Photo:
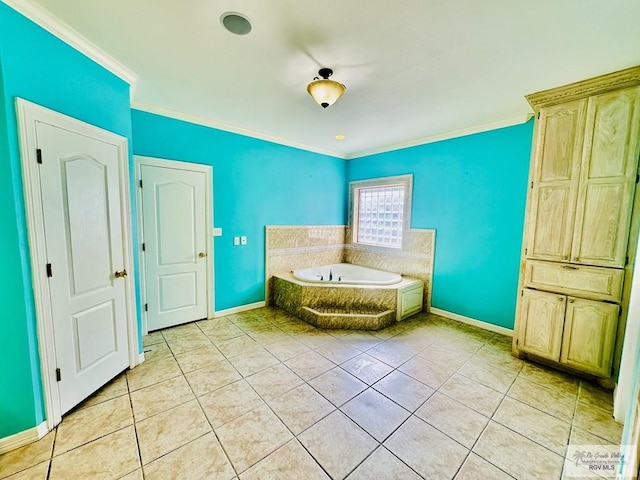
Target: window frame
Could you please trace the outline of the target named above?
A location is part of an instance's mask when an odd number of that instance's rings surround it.
[[[368,248],[379,249],[387,251],[398,251],[403,249],[411,223],[413,174],[409,174],[396,176],[384,177],[349,182],[349,218],[350,240],[353,245],[360,245]],[[358,241],[358,212],[359,190],[365,188],[386,187],[401,184],[404,188],[402,233],[402,238],[399,246],[381,245],[381,244],[361,242]]]

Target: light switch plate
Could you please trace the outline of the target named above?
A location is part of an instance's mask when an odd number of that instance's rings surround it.
[[[246,245],[247,243],[247,238],[246,236],[242,236],[241,235],[240,240],[241,245]]]
[[[240,238],[239,236],[235,236],[233,239],[233,245],[236,246],[240,245]]]
[[[222,236],[222,228],[220,227],[214,227],[212,230],[212,234],[214,237],[218,237]]]

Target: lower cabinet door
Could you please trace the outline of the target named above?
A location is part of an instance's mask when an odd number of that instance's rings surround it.
[[[577,369],[600,376],[610,377],[615,342],[619,309],[618,305],[590,300],[568,297],[565,323],[560,362]]]
[[[524,289],[520,306],[520,324],[518,348],[523,351],[551,360],[558,361],[560,357],[566,301],[567,296],[528,289]]]

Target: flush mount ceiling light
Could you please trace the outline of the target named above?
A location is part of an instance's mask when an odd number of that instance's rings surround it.
[[[323,78],[315,77],[314,79],[307,87],[307,91],[320,106],[326,108],[334,103],[342,96],[346,89],[345,85],[333,80],[329,80],[329,77],[333,74],[333,70],[329,68],[321,68],[318,73]]]
[[[244,16],[236,12],[227,12],[222,15],[220,19],[223,26],[230,32],[237,35],[246,35],[252,30],[252,26],[249,20]]]

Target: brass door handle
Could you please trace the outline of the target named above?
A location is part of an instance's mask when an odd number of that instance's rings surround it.
[[[205,258],[207,255],[207,253],[205,252],[201,252],[197,255],[201,258]]]
[[[114,275],[115,275],[115,278],[123,278],[127,276],[128,274],[125,268],[121,271],[116,271]]]

